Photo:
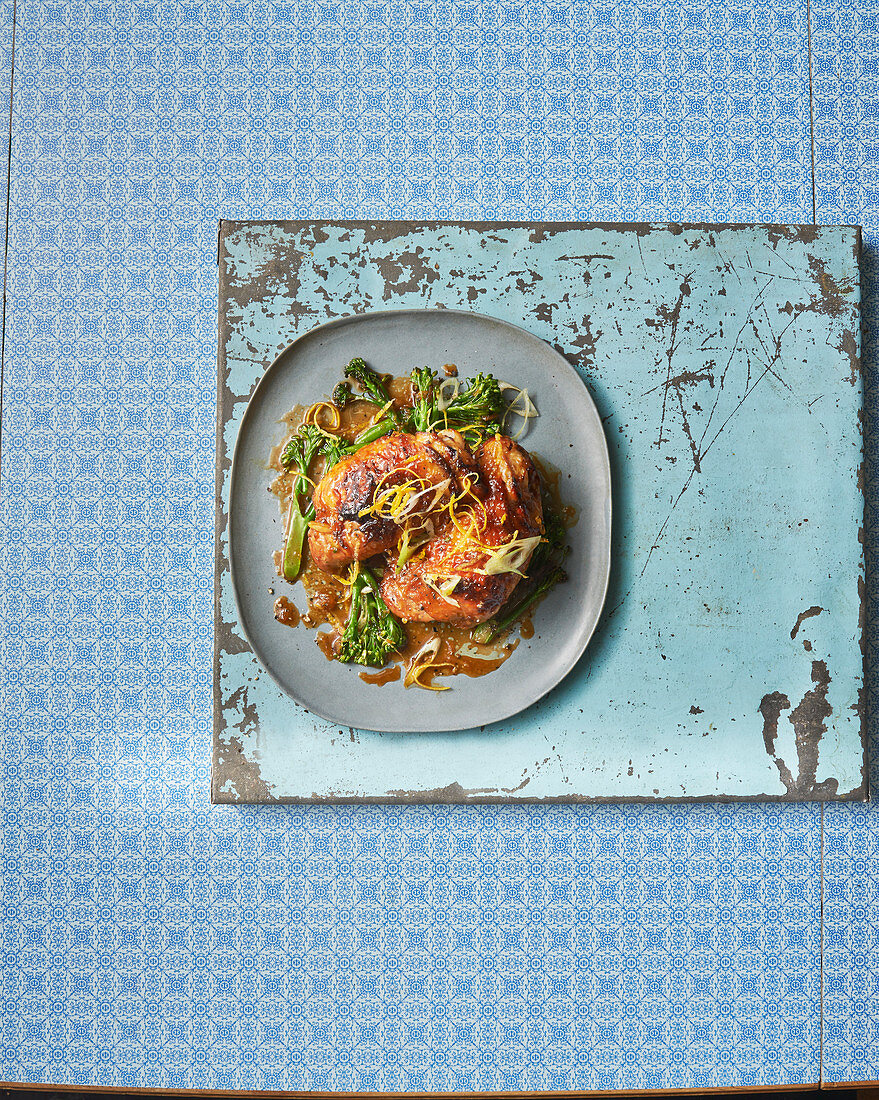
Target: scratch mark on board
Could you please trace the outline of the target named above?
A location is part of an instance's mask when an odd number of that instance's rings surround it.
[[[664,387],[659,433],[656,446],[661,448],[663,441],[663,432],[667,408],[668,391],[671,385],[673,357],[679,345],[677,338],[677,333],[684,301],[691,294],[690,279],[694,273],[689,273],[681,282],[679,298],[671,309],[661,304],[656,312],[661,324],[670,326],[670,332],[669,345],[666,351],[667,366]],[[684,414],[685,430],[689,430],[686,421],[686,414]],[[695,459],[698,467],[698,458]],[[680,398],[680,389],[678,393]]]

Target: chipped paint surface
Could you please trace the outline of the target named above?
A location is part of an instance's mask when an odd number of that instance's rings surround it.
[[[861,613],[863,584],[858,230],[841,227],[522,226],[383,223],[226,223],[222,226],[218,479],[214,798],[218,802],[317,801],[443,802],[537,800],[781,798],[812,799],[863,797]],[[294,337],[331,318],[372,308],[466,308],[521,325],[560,349],[583,375],[604,419],[613,467],[615,524],[612,587],[597,634],[575,671],[541,703],[498,726],[452,734],[380,734],[336,728],[296,706],[265,674],[237,632],[225,554],[228,461],[248,396],[268,364]]]

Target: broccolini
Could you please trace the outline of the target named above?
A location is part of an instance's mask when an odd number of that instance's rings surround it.
[[[478,373],[444,408],[440,400],[441,387],[437,385],[433,372],[426,367],[414,369],[410,375],[415,403],[411,417],[414,430],[432,431],[444,428],[460,430],[469,446],[473,446],[500,432],[503,418],[506,408],[498,382],[491,374]]]
[[[281,456],[281,463],[287,469],[295,469],[297,474],[291,489],[282,563],[282,571],[284,578],[292,583],[297,579],[302,567],[303,546],[309,522],[314,519],[315,511],[311,495],[312,485],[308,478],[308,472],[313,459],[327,447],[327,437],[315,424],[301,426],[287,444]]]
[[[398,427],[403,427],[403,419],[399,411],[393,406],[393,401],[381,376],[366,364],[362,358],[354,357],[345,369],[345,377],[358,382],[363,391],[362,398],[371,402],[380,408],[386,410],[386,415],[396,423]],[[344,405],[351,396],[349,387],[347,399],[337,386],[333,396],[336,402],[337,393]]]
[[[406,635],[403,626],[390,612],[380,595],[378,582],[374,574],[361,563],[357,562],[352,567],[350,590],[350,608],[347,622],[341,638],[337,659],[343,662],[351,662],[377,668],[384,666],[389,655],[401,649],[406,644]]]

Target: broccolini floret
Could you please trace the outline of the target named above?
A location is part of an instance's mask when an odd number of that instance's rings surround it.
[[[402,427],[403,422],[400,412],[394,407],[392,399],[383,380],[380,375],[367,365],[363,359],[355,357],[349,363],[344,372],[346,377],[359,383],[363,391],[362,398],[372,402],[381,409],[385,409],[387,414],[397,425]]]
[[[325,438],[323,452],[326,458],[326,468],[329,469],[337,464],[346,454],[350,453],[350,445],[346,443],[342,437],[335,436]]]
[[[403,626],[390,612],[380,595],[378,582],[374,574],[358,561],[352,567],[350,590],[350,608],[347,622],[341,638],[337,659],[343,662],[351,662],[377,668],[384,666],[390,654],[401,649],[406,644],[406,635]]]
[[[479,373],[469,381],[467,389],[460,392],[449,404],[443,414],[448,426],[463,429],[469,426],[480,432],[483,437],[500,433],[501,424],[506,408],[498,382],[492,375]]]
[[[506,408],[498,382],[492,375],[479,373],[444,407],[440,399],[441,387],[437,385],[432,371],[426,368],[415,368],[410,375],[413,389],[414,405],[412,413],[412,423],[415,430],[428,431],[451,428],[461,431],[469,445],[473,446],[500,432]]]
[[[333,391],[332,398],[333,403],[340,409],[345,407],[354,399],[350,389],[350,385],[346,382],[339,382],[335,387]]]

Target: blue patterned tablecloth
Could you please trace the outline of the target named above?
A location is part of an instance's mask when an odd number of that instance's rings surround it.
[[[4,1079],[52,1083],[207,1088],[496,1089],[697,1087],[879,1078],[879,962],[876,951],[878,804],[818,806],[241,808],[209,806],[216,252],[218,218],[381,218],[862,222],[875,241],[879,31],[877,1],[813,0],[811,59],[804,6],[789,0],[725,2],[439,2],[58,2],[23,0],[16,15],[3,384],[0,561],[4,850]],[[868,248],[865,320],[868,385],[875,401],[875,262]],[[13,4],[0,3],[0,88],[10,80]],[[865,540],[872,565],[876,527],[870,511]],[[871,463],[866,485],[872,508],[877,489]]]

